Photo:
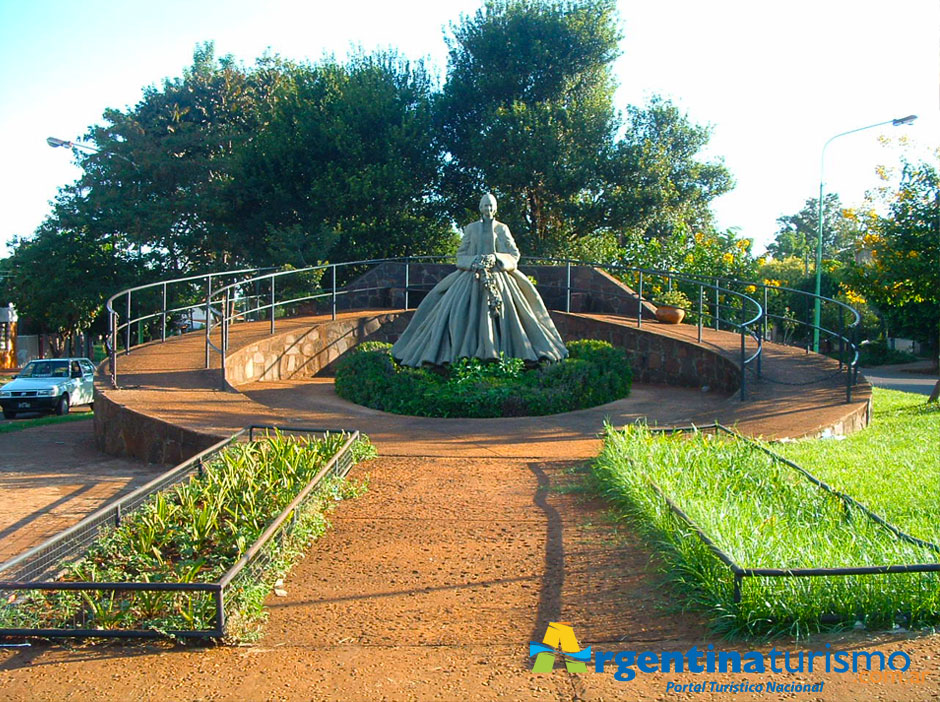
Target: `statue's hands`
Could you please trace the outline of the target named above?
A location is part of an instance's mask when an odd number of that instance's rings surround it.
[[[496,258],[494,254],[482,254],[475,257],[471,266],[474,270],[492,269],[496,263]]]

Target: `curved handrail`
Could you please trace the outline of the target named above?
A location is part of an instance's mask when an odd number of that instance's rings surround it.
[[[815,329],[840,345],[838,359],[840,372],[844,364],[847,370],[846,387],[847,402],[851,402],[852,385],[856,382],[859,368],[859,349],[857,343],[857,335],[861,321],[861,316],[857,310],[842,301],[792,287],[734,279],[727,279],[725,283],[756,287],[763,290],[763,307],[765,311],[765,318],[762,324],[762,334],[766,337],[766,319],[777,320],[784,324],[795,324],[810,330]],[[784,292],[798,295],[807,300],[807,308],[817,300],[825,304],[836,307],[839,311],[840,330],[829,329],[813,322],[771,313],[768,298],[768,291]],[[845,312],[849,313],[851,320],[847,325],[844,318]],[[851,359],[845,358],[845,350],[850,351]]]
[[[254,267],[234,270],[191,275],[132,287],[121,291],[111,296],[105,303],[105,311],[108,316],[109,332],[105,341],[105,345],[109,361],[109,373],[112,386],[117,387],[116,359],[119,334],[125,332],[124,353],[129,353],[132,347],[132,326],[137,323],[139,330],[145,321],[161,317],[161,341],[166,341],[167,317],[172,314],[195,310],[206,306],[207,300],[211,295],[213,279],[273,269],[269,268]],[[204,281],[207,285],[206,297],[193,304],[167,308],[168,292],[169,286],[197,283],[201,286]],[[132,318],[132,294],[157,288],[161,290],[162,303],[158,312],[149,312]],[[119,322],[119,314],[115,308],[115,302],[121,297],[125,298],[125,319],[123,323]]]
[[[229,327],[237,318],[266,313],[270,314],[271,334],[275,328],[275,311],[277,307],[330,297],[331,316],[335,319],[337,298],[352,292],[367,292],[375,288],[340,289],[336,286],[337,270],[344,267],[357,266],[373,266],[384,263],[401,263],[406,265],[405,283],[407,308],[408,274],[408,263],[437,260],[452,264],[452,257],[423,256],[416,257],[375,259],[313,266],[302,269],[283,271],[257,276],[219,288],[212,295],[206,309],[225,311],[208,323],[207,344],[207,359],[212,351],[220,355],[222,369],[222,387],[225,388],[225,366],[228,348]],[[746,369],[759,358],[762,350],[762,338],[753,328],[762,317],[763,311],[759,302],[745,294],[671,271],[647,269],[623,265],[579,261],[572,259],[524,258],[520,262],[520,266],[532,265],[539,261],[547,261],[554,265],[565,265],[567,269],[566,311],[570,311],[571,293],[577,291],[570,286],[570,271],[572,266],[588,266],[606,269],[619,274],[636,273],[641,277],[637,295],[637,315],[638,327],[643,324],[643,276],[659,276],[669,281],[670,288],[675,280],[715,292],[716,296],[729,295],[740,300],[741,321],[720,317],[720,311],[715,319],[716,329],[723,322],[741,332],[741,397],[746,398]],[[309,274],[317,271],[330,271],[331,289],[277,302],[275,298],[276,280],[290,275]],[[270,301],[240,310],[233,308],[233,299],[241,286],[270,280]],[[746,352],[746,336],[750,336],[756,343],[756,349],[748,356]],[[700,297],[698,314],[699,320],[698,341],[702,340],[701,322],[702,316],[702,302]],[[212,342],[211,335],[216,329],[220,329],[219,344]]]
[[[129,351],[131,326],[158,317],[162,319],[160,339],[166,340],[166,315],[204,308],[206,317],[205,336],[206,368],[210,367],[211,353],[218,353],[221,357],[223,386],[230,325],[240,320],[270,318],[270,334],[275,332],[277,315],[286,307],[328,299],[332,318],[336,317],[338,299],[353,293],[365,293],[388,289],[388,284],[369,287],[340,287],[337,283],[340,272],[355,268],[374,267],[388,262],[404,265],[404,307],[409,308],[409,294],[427,287],[411,285],[410,264],[437,262],[453,264],[453,256],[415,256],[320,264],[299,269],[249,268],[191,276],[139,286],[118,293],[109,299],[107,305],[111,330],[109,347],[113,385],[117,382],[115,359],[118,333],[124,330]],[[858,348],[846,332],[857,328],[861,317],[852,307],[840,301],[791,288],[733,279],[703,279],[664,269],[649,269],[626,265],[553,258],[522,257],[520,267],[543,264],[566,267],[564,286],[565,311],[570,311],[572,293],[584,292],[572,286],[571,267],[586,266],[602,269],[621,279],[633,276],[635,294],[621,296],[636,304],[636,324],[642,326],[644,319],[644,286],[652,284],[698,289],[698,295],[686,312],[696,316],[699,343],[706,320],[716,329],[730,329],[741,335],[741,397],[745,398],[746,370],[754,370],[762,378],[761,359],[769,321],[806,323],[774,314],[767,303],[769,291],[793,293],[836,305],[842,316],[848,310],[853,322],[839,331],[816,326],[829,339],[854,352],[850,360],[844,361],[840,353],[839,363],[847,366],[847,391],[849,401],[858,365]],[[175,284],[202,285],[208,281],[207,294],[194,304],[168,308],[166,286]],[[162,304],[159,311],[141,312],[131,319],[130,300],[132,294],[152,288],[162,288]],[[289,288],[284,282],[291,275],[296,281],[302,275],[313,276],[318,280],[314,289],[291,293],[279,300],[278,293]],[[127,319],[121,324],[114,303],[126,296]],[[244,276],[213,290],[211,281],[224,276]],[[754,293],[741,292],[731,286],[753,286]],[[754,341],[754,351],[747,353],[747,337]],[[757,291],[763,291],[763,303],[757,299]],[[212,337],[216,331],[220,332],[217,345]],[[246,288],[254,288],[254,294],[246,294]]]

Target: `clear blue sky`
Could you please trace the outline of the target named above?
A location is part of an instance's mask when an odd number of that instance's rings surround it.
[[[912,113],[921,117],[913,126],[869,131],[839,139],[826,152],[827,191],[838,192],[847,205],[859,204],[866,190],[879,185],[874,166],[897,164],[898,149],[879,145],[878,135],[906,136],[919,154],[940,146],[940,6],[936,0],[792,0],[784,4],[736,0],[660,0],[656,2],[620,1],[624,38],[616,70],[619,81],[618,106],[641,105],[655,93],[675,100],[695,122],[712,125],[714,132],[707,156],[723,158],[738,186],[714,204],[720,227],[736,227],[763,246],[773,238],[777,217],[795,212],[819,190],[821,147],[830,135]],[[480,0],[307,2],[280,0],[163,0],[159,2],[92,0],[0,0],[0,115],[4,166],[0,171],[0,246],[16,235],[29,235],[44,218],[58,187],[78,177],[68,152],[46,146],[46,136],[77,140],[107,107],[124,108],[138,102],[143,88],[182,73],[199,41],[215,41],[217,55],[231,54],[249,64],[267,50],[295,59],[317,59],[327,52],[341,57],[354,45],[367,49],[395,47],[411,58],[426,57],[442,77],[446,66],[445,27],[480,6]]]

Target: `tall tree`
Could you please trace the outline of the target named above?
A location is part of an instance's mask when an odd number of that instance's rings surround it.
[[[500,198],[503,216],[528,254],[551,254],[604,249],[611,237],[622,239],[626,232],[659,237],[706,226],[710,222],[709,201],[731,187],[730,175],[721,163],[699,163],[695,155],[707,141],[709,130],[690,123],[670,102],[656,98],[645,108],[629,108],[626,126],[612,104],[615,86],[611,68],[621,38],[614,0],[587,0],[536,2],[525,0],[491,0],[472,17],[465,17],[451,30],[448,75],[439,104],[442,143],[449,156],[444,187],[456,219],[472,216],[475,200],[483,190],[491,190]],[[602,246],[582,245],[584,237],[602,237]]]
[[[31,238],[12,241],[13,253],[5,262],[4,268],[10,273],[9,288],[20,315],[29,320],[43,333],[66,335],[94,330],[103,333],[102,305],[111,293],[116,292],[122,282],[130,283],[133,269],[112,241],[97,237],[85,223],[85,217],[74,209],[75,199],[60,196],[53,212]]]
[[[262,126],[238,156],[239,178],[229,190],[232,206],[230,228],[241,227],[251,259],[310,266],[320,260],[350,260],[447,252],[453,248],[453,229],[437,194],[442,162],[433,137],[430,80],[422,64],[412,65],[393,54],[358,55],[343,65],[328,60],[316,65],[275,62],[266,68],[279,71],[279,80],[261,118]]]
[[[698,160],[698,153],[707,145],[711,132],[710,128],[692,123],[673,103],[660,97],[653,97],[645,107],[628,106],[624,136],[617,144],[614,158],[610,161],[607,180],[599,200],[607,210],[604,214],[606,221],[619,224],[624,233],[638,234],[647,239],[687,238],[690,232],[709,230],[712,223],[710,201],[733,188],[733,179],[721,161],[705,162]]]
[[[452,30],[448,75],[440,101],[441,136],[450,158],[446,184],[457,217],[470,215],[481,192],[491,189],[500,200],[502,216],[515,232],[525,253],[550,253],[575,235],[577,209],[597,192],[605,160],[611,158],[616,121],[612,102],[614,87],[610,65],[619,52],[620,31],[617,26],[614,0],[583,0],[569,3],[516,0],[491,0],[472,17],[465,17]]]
[[[891,198],[887,215],[870,217],[868,221],[869,230],[863,239],[870,261],[852,267],[850,284],[880,311],[887,321],[890,329],[908,334],[913,338],[929,342],[935,350],[939,348],[938,329],[940,322],[940,179],[936,165],[924,162],[907,163],[903,167],[900,185]]]
[[[149,87],[140,102],[127,112],[111,109],[104,111],[105,124],[91,128],[88,137],[100,148],[100,153],[81,156],[85,173],[77,186],[98,214],[94,225],[143,252],[144,263],[160,272],[179,273],[195,268],[228,267],[246,261],[234,231],[227,224],[227,188],[237,176],[232,170],[234,154],[249,141],[257,125],[257,103],[265,93],[257,84],[264,74],[250,72],[228,57],[216,60],[211,42],[196,48],[192,66],[179,78],[165,80],[161,88]]]
[[[794,214],[782,216],[777,219],[778,229],[774,240],[768,247],[768,252],[776,259],[796,257],[804,261],[804,274],[808,275],[811,263],[815,260],[819,229],[819,199],[809,197],[800,211]],[[824,195],[823,220],[823,259],[834,259],[846,264],[853,259],[854,243],[861,237],[860,230],[854,218],[844,210],[838,195],[834,193]]]

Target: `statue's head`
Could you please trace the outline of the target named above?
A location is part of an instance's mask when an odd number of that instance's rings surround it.
[[[494,219],[497,211],[497,203],[495,198],[492,194],[488,193],[483,195],[480,201],[479,208],[484,219],[490,220]]]

